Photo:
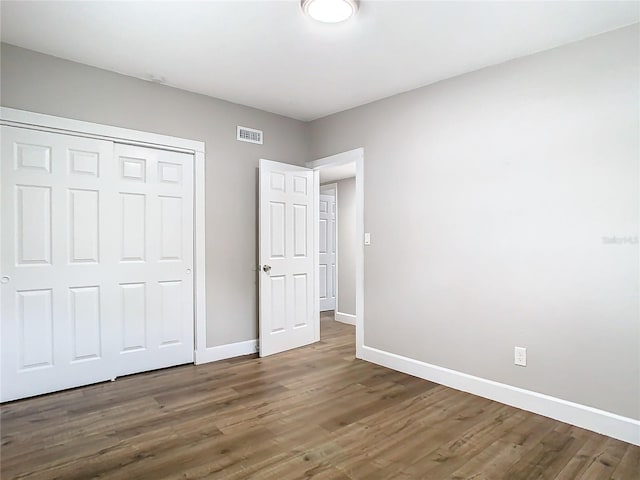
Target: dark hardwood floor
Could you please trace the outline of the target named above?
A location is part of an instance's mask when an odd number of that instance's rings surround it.
[[[572,426],[354,359],[354,328],[323,317],[321,343],[264,359],[253,356],[198,366],[185,366],[122,378],[116,381],[10,403],[1,407],[1,479],[214,479],[458,479],[639,480],[640,448]]]

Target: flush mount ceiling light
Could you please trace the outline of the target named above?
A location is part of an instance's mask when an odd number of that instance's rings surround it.
[[[358,0],[301,0],[301,6],[304,12],[312,18],[318,21],[326,23],[336,23],[344,21],[353,16],[358,10]]]

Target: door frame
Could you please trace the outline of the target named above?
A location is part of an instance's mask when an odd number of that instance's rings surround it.
[[[359,239],[356,248],[356,358],[363,358],[364,336],[364,242],[364,149],[362,147],[312,161],[306,162],[307,167],[317,171],[330,166],[342,165],[355,162],[356,166],[356,238]],[[316,259],[314,264],[315,270],[316,284],[319,280],[319,264],[318,255],[316,251]],[[317,228],[319,220],[319,206],[316,206],[315,223]]]
[[[0,125],[104,140],[131,145],[140,146],[191,154],[194,156],[194,282],[194,356],[196,365],[206,352],[206,322],[205,233],[205,142],[118,127],[88,122],[5,107],[0,107]]]

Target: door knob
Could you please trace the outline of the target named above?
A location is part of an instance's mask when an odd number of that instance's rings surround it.
[[[10,279],[10,277],[8,276],[2,276],[0,280],[0,283],[5,284],[9,283]]]
[[[264,265],[263,268],[263,270],[265,273],[269,273],[271,269],[271,266],[269,265]]]

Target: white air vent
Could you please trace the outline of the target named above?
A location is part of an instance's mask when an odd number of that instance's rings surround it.
[[[237,126],[237,140],[240,141],[258,144],[263,144],[263,132],[259,130],[249,128],[240,126]]]

